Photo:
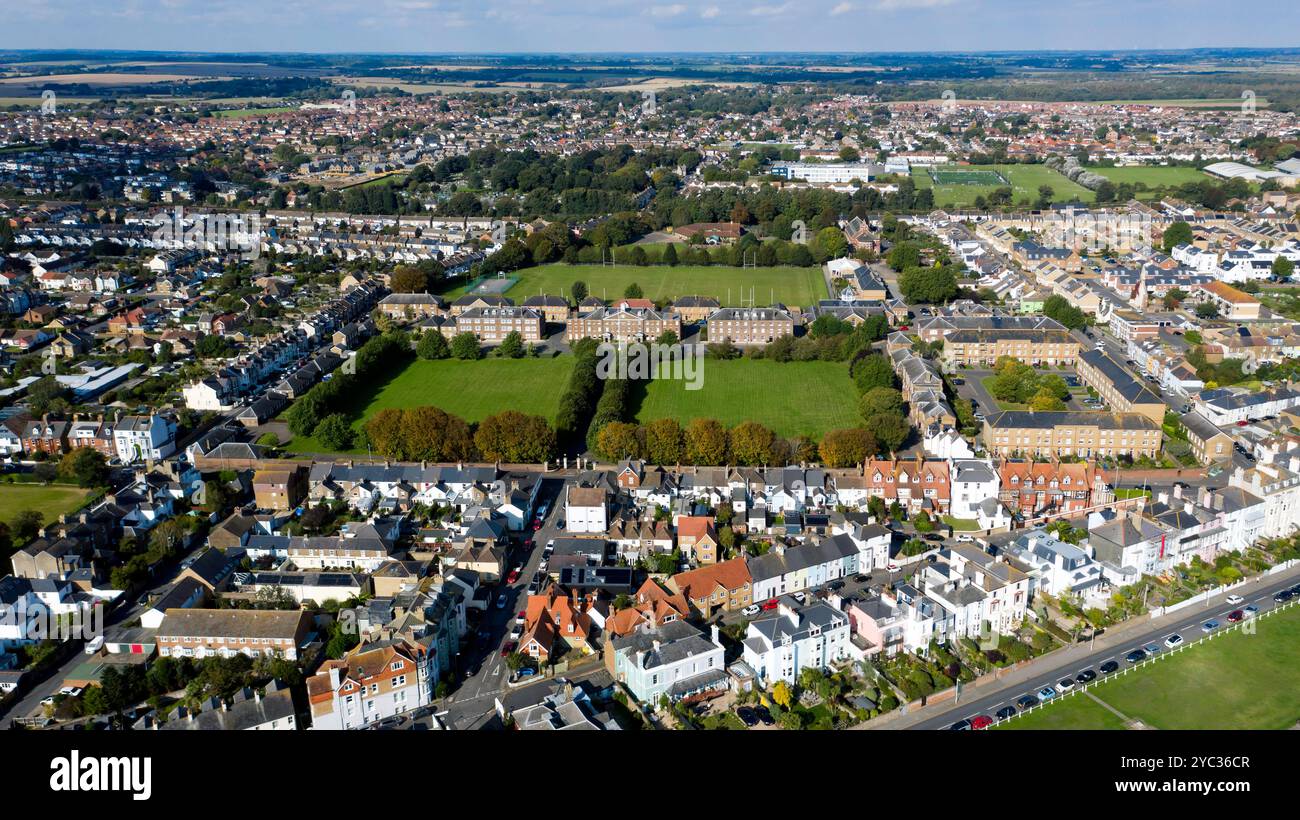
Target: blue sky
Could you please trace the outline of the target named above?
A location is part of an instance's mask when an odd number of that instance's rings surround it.
[[[1215,46],[1275,47],[1300,45],[1293,36],[1300,19],[1298,0],[773,0],[267,0],[9,0],[0,34],[0,48],[79,48],[219,51],[395,52],[788,51],[959,51],[1061,49],[1170,49]]]

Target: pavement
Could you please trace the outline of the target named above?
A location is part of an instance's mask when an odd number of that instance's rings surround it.
[[[1201,624],[1210,618],[1219,621],[1221,630],[1228,625],[1226,615],[1233,610],[1254,604],[1262,613],[1276,607],[1271,597],[1277,592],[1295,585],[1300,578],[1300,565],[1271,576],[1260,576],[1244,585],[1209,599],[1202,605],[1194,605],[1159,618],[1137,617],[1110,629],[1092,642],[1073,644],[1012,669],[985,676],[964,687],[952,698],[930,702],[927,706],[895,711],[855,727],[859,729],[945,729],[960,720],[980,715],[994,716],[997,711],[1045,687],[1054,687],[1062,678],[1072,678],[1086,669],[1096,670],[1107,661],[1116,661],[1122,669],[1131,665],[1124,658],[1132,650],[1150,643],[1159,644],[1161,653],[1168,651],[1164,646],[1165,639],[1176,632],[1188,643],[1202,636]],[[1224,600],[1230,593],[1242,596],[1246,600],[1234,606]]]

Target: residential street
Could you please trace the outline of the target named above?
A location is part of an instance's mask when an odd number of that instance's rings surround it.
[[[1014,705],[1020,697],[1054,685],[1064,677],[1072,678],[1085,669],[1097,670],[1101,663],[1112,660],[1120,664],[1121,670],[1129,665],[1124,658],[1132,650],[1152,642],[1160,644],[1160,652],[1166,652],[1163,642],[1170,634],[1179,633],[1188,643],[1203,635],[1200,624],[1211,618],[1219,620],[1221,630],[1227,626],[1227,612],[1248,605],[1257,606],[1261,613],[1276,607],[1271,595],[1296,584],[1300,577],[1300,565],[1273,576],[1262,576],[1244,586],[1214,598],[1205,605],[1194,605],[1173,614],[1154,619],[1138,618],[1110,630],[1092,644],[1081,643],[1056,651],[1016,669],[980,679],[972,685],[955,701],[950,698],[906,713],[900,710],[856,727],[863,729],[944,729],[959,720],[979,715],[993,716],[1003,706]],[[1227,604],[1224,598],[1233,593],[1241,595],[1246,601],[1235,606]]]

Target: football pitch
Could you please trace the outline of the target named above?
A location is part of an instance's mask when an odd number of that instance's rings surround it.
[[[590,295],[608,301],[621,299],[629,285],[636,283],[646,299],[671,301],[679,297],[692,295],[716,297],[723,306],[740,306],[752,297],[754,304],[762,306],[779,303],[789,306],[807,307],[829,296],[820,267],[796,267],[790,266],[747,268],[724,266],[655,265],[651,266],[607,266],[557,263],[515,271],[518,282],[505,293],[519,305],[528,297],[543,294],[571,297],[574,281],[584,282]]]
[[[911,176],[918,189],[933,188],[935,205],[942,208],[973,208],[977,197],[986,197],[998,188],[1010,187],[1012,191],[1012,204],[1022,207],[1035,207],[1039,198],[1039,188],[1044,185],[1052,189],[1051,202],[1092,202],[1095,198],[1094,192],[1070,180],[1063,175],[1041,164],[1003,164],[986,166],[940,166],[932,168],[914,168]]]
[[[433,361],[416,359],[386,381],[375,381],[357,393],[343,411],[353,418],[353,428],[359,431],[367,419],[382,409],[435,406],[473,423],[505,410],[515,410],[544,417],[553,423],[573,365],[573,356],[561,356],[553,358],[489,359],[470,361],[451,359]],[[284,448],[293,453],[330,451],[312,437],[295,437]],[[350,452],[365,453],[364,447]]]
[[[694,418],[714,418],[729,427],[751,420],[765,425],[783,437],[806,435],[818,439],[830,430],[854,427],[862,424],[857,409],[857,393],[844,362],[796,362],[782,363],[760,359],[706,360],[703,364],[703,388],[698,390],[687,390],[685,381],[658,380],[647,384],[637,417],[638,421],[646,422],[665,417],[676,418],[684,427]]]
[[[978,168],[950,167],[933,167],[929,169],[930,177],[936,186],[953,185],[970,185],[1003,186],[1011,184],[1006,178],[996,171]]]

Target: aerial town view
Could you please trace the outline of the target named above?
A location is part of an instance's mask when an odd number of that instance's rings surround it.
[[[305,752],[351,751],[322,730],[382,730],[397,743],[441,741],[420,732],[603,731],[644,768],[628,734],[727,730],[795,742],[789,732],[893,731],[959,730],[980,736],[925,735],[927,757],[964,742],[1006,752],[1082,742],[1116,768],[1194,768],[1177,730],[1232,730],[1191,785],[1095,783],[1100,790],[1250,791],[1241,747],[1272,730],[1300,730],[1300,62],[1294,5],[1259,1],[1231,13],[1202,2],[1039,4],[967,0],[647,5],[541,2],[48,2],[6,8],[0,35],[0,719],[11,751],[44,736],[91,751],[103,733],[165,767],[168,731],[282,730]],[[51,792],[106,789],[95,761],[55,763]],[[1116,753],[1154,737],[1164,744],[1154,761]]]

